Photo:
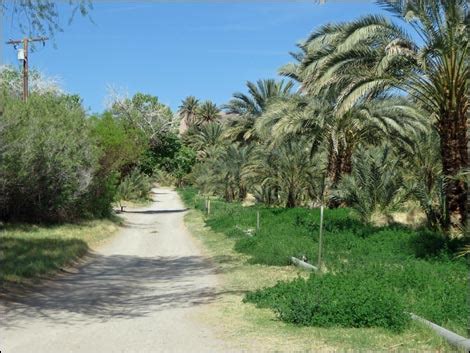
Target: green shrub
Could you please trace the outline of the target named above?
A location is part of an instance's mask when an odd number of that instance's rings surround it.
[[[150,177],[143,173],[137,169],[135,169],[121,181],[117,188],[116,197],[117,201],[144,201],[149,199],[149,194],[152,187],[152,183]]]
[[[408,325],[409,317],[405,312],[405,307],[402,297],[389,286],[385,284],[376,277],[367,275],[361,271],[336,274],[327,274],[322,276],[312,275],[307,280],[299,278],[291,282],[280,282],[276,286],[247,294],[245,300],[254,303],[261,307],[274,309],[281,320],[298,325],[328,327],[336,326],[341,327],[381,327],[396,331],[401,331]]]
[[[32,94],[25,105],[23,101],[4,95],[0,100],[0,139],[2,146],[0,150],[0,219],[6,220],[19,219],[30,221],[55,221],[81,217],[84,209],[93,208],[86,204],[98,167],[98,151],[91,137],[84,111],[77,96],[55,95],[51,94],[41,95]]]
[[[405,300],[406,311],[413,312],[446,327],[465,335],[469,307],[466,302],[468,266],[463,258],[455,258],[453,251],[458,248],[455,240],[442,242],[440,235],[423,230],[415,230],[399,225],[376,227],[362,224],[349,208],[325,209],[324,226],[324,263],[330,273],[360,272],[363,277],[376,279],[401,296]],[[319,210],[298,208],[290,209],[259,207],[243,207],[237,203],[227,203],[220,200],[212,199],[210,216],[206,218],[206,224],[216,231],[235,240],[235,249],[250,256],[250,262],[267,265],[289,265],[291,256],[306,256],[309,262],[315,264],[317,260],[319,221]],[[200,210],[204,210],[204,199],[196,189],[187,188],[180,191],[183,199],[187,205]],[[251,237],[247,236],[246,230],[256,228],[256,211],[260,211],[261,229]]]

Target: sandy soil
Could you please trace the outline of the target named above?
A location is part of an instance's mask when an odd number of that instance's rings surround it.
[[[11,301],[0,303],[0,349],[2,353],[19,352],[61,352],[206,352],[227,351],[224,343],[215,337],[211,329],[194,320],[217,297],[216,288],[217,279],[214,269],[203,255],[182,222],[185,210],[176,192],[168,189],[154,189],[154,202],[148,207],[129,210],[122,215],[126,221],[124,229],[111,241],[93,253],[90,260],[74,272],[48,283],[39,291],[15,298]]]

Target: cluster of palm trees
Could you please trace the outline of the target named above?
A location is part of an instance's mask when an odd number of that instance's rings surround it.
[[[298,45],[299,51],[292,54],[294,61],[280,68],[280,74],[287,77],[287,81],[263,80],[247,84],[248,94],[238,93],[222,108],[228,115],[222,120],[207,107],[190,96],[184,102],[179,113],[195,126],[187,141],[200,152],[200,162],[193,173],[194,181],[206,191],[218,193],[228,200],[243,199],[249,191],[263,202],[293,207],[300,205],[327,203],[333,207],[345,204],[356,208],[366,222],[376,212],[384,212],[401,207],[406,200],[420,204],[430,225],[446,230],[461,230],[467,219],[468,174],[469,162],[468,148],[469,80],[470,76],[469,59],[470,17],[467,0],[379,0],[378,4],[406,23],[403,27],[387,16],[371,15],[348,22],[327,24],[317,29],[304,41]]]
[[[182,123],[185,127],[185,129],[196,126],[208,123],[217,121],[220,117],[220,110],[214,102],[208,101],[200,102],[195,96],[189,96],[183,100],[179,108],[179,113],[182,120]]]

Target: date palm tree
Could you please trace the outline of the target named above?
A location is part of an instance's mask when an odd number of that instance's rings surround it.
[[[197,153],[198,159],[201,160],[208,158],[210,156],[215,156],[219,153],[223,146],[223,129],[221,125],[217,123],[212,122],[203,125],[197,126],[190,130],[186,136],[186,140],[189,146],[194,149]]]
[[[315,158],[311,158],[309,148],[305,141],[295,140],[289,140],[274,148],[270,148],[264,145],[259,145],[254,152],[254,156],[245,168],[245,177],[249,180],[274,194],[276,199],[288,208],[298,207],[301,203],[312,199],[313,194],[318,193],[318,190],[312,190],[312,188],[321,174],[322,166],[321,160]]]
[[[313,33],[303,45],[305,53],[301,66],[313,73],[305,84],[310,93],[332,85],[342,87],[336,106],[337,113],[341,114],[360,102],[373,98],[385,92],[392,94],[400,90],[412,96],[427,113],[439,135],[442,168],[445,179],[445,196],[448,214],[446,228],[460,229],[466,222],[468,184],[456,175],[469,166],[468,144],[468,113],[470,104],[469,85],[470,80],[469,51],[470,16],[467,0],[381,0],[377,2],[393,14],[409,24],[416,34],[412,36],[403,28],[383,16],[369,16],[347,23],[326,25]]]
[[[182,123],[185,127],[185,129],[189,128],[196,123],[197,111],[199,107],[199,100],[193,96],[189,96],[184,99],[179,107],[178,113],[179,113],[182,119]]]
[[[388,138],[405,143],[411,143],[410,138],[416,131],[422,131],[426,128],[422,121],[422,113],[405,98],[381,98],[355,106],[341,115],[336,114],[334,108],[334,95],[312,97],[308,95],[295,95],[288,99],[280,100],[270,106],[266,113],[259,119],[256,125],[259,135],[264,136],[271,141],[273,145],[279,145],[289,140],[307,136],[310,146],[310,152],[312,156],[318,151],[322,151],[326,154],[327,163],[326,174],[329,180],[329,188],[335,188],[342,176],[352,173],[352,156],[357,146],[362,143],[372,145],[380,143]]]
[[[197,115],[197,123],[200,124],[212,123],[215,122],[220,119],[221,115],[220,114],[220,110],[215,103],[214,103],[210,101],[205,101],[200,104],[200,105],[197,110],[196,117]]]
[[[233,117],[228,121],[229,130],[228,128],[227,136],[239,142],[248,142],[255,139],[253,127],[256,120],[259,117],[265,112],[269,104],[278,99],[290,96],[294,85],[292,81],[277,81],[273,79],[259,80],[255,83],[248,81],[246,84],[248,90],[247,94],[239,92],[234,93],[232,99],[222,108]]]

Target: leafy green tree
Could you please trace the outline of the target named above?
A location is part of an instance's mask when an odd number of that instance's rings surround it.
[[[198,159],[202,160],[210,156],[216,156],[221,150],[224,144],[223,128],[222,125],[214,122],[195,127],[191,132],[187,134],[186,139],[187,143],[191,148],[197,152]]]
[[[114,171],[121,172],[124,167],[131,165],[135,165],[139,160],[147,147],[147,143],[143,135],[140,130],[127,127],[123,121],[115,118],[110,112],[106,112],[99,116],[95,116],[90,119],[92,134],[100,151],[100,164],[102,173],[108,174]]]
[[[253,149],[251,146],[238,146],[232,144],[222,151],[215,157],[206,159],[204,163],[200,165],[196,173],[196,182],[202,190],[223,196],[226,201],[231,202],[236,200],[243,201],[247,195],[248,185],[246,178],[244,176],[245,169],[250,159]]]
[[[246,85],[248,89],[248,94],[237,92],[233,94],[233,98],[223,107],[230,114],[258,116],[265,112],[270,100],[276,98],[289,96],[293,87],[293,82],[289,81],[278,81],[271,79],[267,79],[263,80],[259,80],[255,83],[248,81]]]
[[[0,218],[4,220],[13,219],[21,219],[29,221],[54,221],[81,217],[88,206],[84,204],[93,183],[98,164],[98,151],[91,137],[84,111],[76,97],[70,96],[42,95],[32,94],[26,104],[18,99],[3,95],[0,118],[1,134],[0,138],[3,146],[0,157],[0,193],[2,197],[0,208]]]
[[[132,98],[116,99],[111,105],[110,111],[116,119],[122,120],[129,129],[138,129],[143,133],[150,144],[158,141],[159,136],[175,129],[176,121],[169,107],[159,102],[158,98],[147,94],[137,93]]]

